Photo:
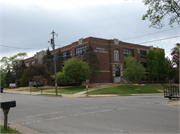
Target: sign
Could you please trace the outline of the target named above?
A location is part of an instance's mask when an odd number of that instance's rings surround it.
[[[11,88],[16,88],[16,84],[14,83],[10,83],[9,86]]]
[[[96,51],[95,49],[94,52],[107,53],[109,52],[104,50],[106,49],[102,48],[96,47]]]

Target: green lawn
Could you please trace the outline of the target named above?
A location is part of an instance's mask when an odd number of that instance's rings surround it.
[[[77,93],[83,91],[87,90],[86,89],[86,87],[82,86],[84,87],[81,86],[79,87],[72,87],[62,88],[58,88],[58,93],[67,94],[72,94]],[[47,91],[48,94],[49,93],[55,93],[55,91]],[[44,90],[43,92],[45,93],[46,91]],[[90,87],[89,86],[89,88],[90,88]]]
[[[17,133],[19,134],[23,134],[18,131],[9,127],[6,131],[4,128],[4,126],[1,126],[1,133],[9,133],[7,134],[14,133],[18,134]]]
[[[90,90],[89,95],[102,94],[116,94],[125,95],[134,94],[149,93],[163,93],[156,90],[163,90],[163,87],[165,86],[157,85],[152,85],[148,84],[144,86],[138,85],[132,85],[131,89],[129,85],[121,85],[114,87],[101,89],[93,91],[91,91]]]
[[[180,101],[180,99],[173,99],[169,101],[168,102]]]

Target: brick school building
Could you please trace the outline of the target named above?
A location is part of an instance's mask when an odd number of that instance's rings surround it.
[[[63,54],[64,61],[69,59],[72,58],[82,59],[87,47],[88,47],[89,43],[90,41],[90,43],[94,49],[95,52],[100,63],[100,71],[101,73],[97,76],[92,78],[91,81],[95,83],[118,83],[125,79],[123,79],[124,62],[124,58],[130,51],[132,55],[137,61],[137,62],[141,62],[147,70],[147,66],[146,61],[144,57],[150,49],[157,49],[152,46],[145,46],[131,43],[123,42],[117,39],[104,39],[92,37],[89,37],[84,39],[82,38],[70,44],[56,49],[55,52],[57,52],[59,48]],[[24,60],[25,63],[27,67],[28,66],[36,64],[42,64],[42,60],[43,56],[47,53],[43,50],[41,51],[36,53],[34,56]],[[149,72],[146,71],[146,73],[147,79],[142,79],[141,82],[144,83],[148,83],[152,82],[150,77]],[[154,82],[158,82],[160,81],[158,77],[154,81]],[[53,56],[53,51],[51,51],[51,52]]]

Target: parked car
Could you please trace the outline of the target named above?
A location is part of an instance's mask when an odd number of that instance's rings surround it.
[[[3,87],[1,87],[1,93],[3,93]]]

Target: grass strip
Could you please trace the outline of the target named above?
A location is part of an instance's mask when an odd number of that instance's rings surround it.
[[[62,97],[62,95],[49,94],[38,94],[41,96],[51,96],[58,97]]]
[[[9,126],[7,130],[4,129],[4,126],[1,125],[1,133],[10,133],[8,134],[13,133],[24,134],[20,132],[10,127]]]
[[[169,101],[168,102],[180,101],[180,99],[173,99]]]

